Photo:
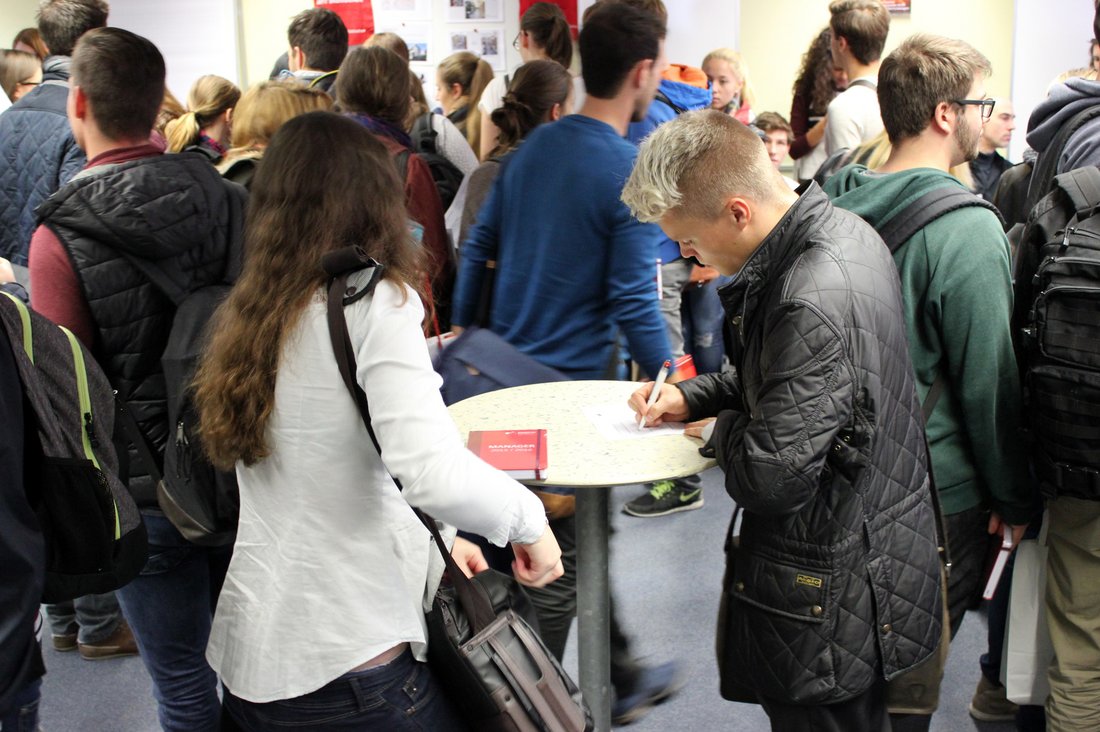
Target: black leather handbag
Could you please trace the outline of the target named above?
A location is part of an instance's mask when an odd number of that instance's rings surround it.
[[[539,638],[533,610],[519,583],[510,576],[489,569],[469,579],[455,563],[433,520],[418,510],[413,509],[432,535],[446,565],[449,581],[438,589],[428,619],[429,662],[442,688],[474,729],[507,732],[581,732],[594,729],[594,722],[579,689]],[[328,294],[328,321],[330,336],[341,376],[358,407],[367,430],[381,457],[381,449],[372,427],[366,395],[355,381],[356,367],[343,307],[370,292],[381,277],[382,266],[368,258],[357,246],[325,255],[321,263],[330,278]],[[347,288],[348,274],[369,267],[375,268],[368,286],[353,292]]]

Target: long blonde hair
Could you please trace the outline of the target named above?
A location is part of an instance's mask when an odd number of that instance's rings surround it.
[[[709,61],[718,60],[726,62],[730,67],[731,72],[742,82],[742,88],[740,94],[739,108],[747,108],[752,109],[756,104],[755,92],[750,80],[747,65],[740,53],[732,49],[726,48],[719,48],[709,53],[704,57],[701,66],[705,66]]]
[[[490,65],[485,61],[469,51],[460,51],[445,58],[438,66],[439,79],[447,86],[458,84],[462,90],[462,97],[466,99],[468,110],[465,120],[456,126],[464,133],[473,150],[480,150],[481,115],[478,105],[484,90],[493,79],[494,74]]]
[[[226,162],[230,162],[235,158],[266,146],[279,128],[290,119],[307,112],[331,109],[333,102],[329,95],[315,88],[311,88],[290,80],[261,81],[244,93],[234,109],[231,149],[225,155]]]
[[[168,152],[179,152],[196,143],[202,130],[217,118],[236,105],[241,96],[241,90],[236,85],[224,78],[214,75],[207,75],[199,78],[192,87],[188,96],[188,111],[164,125]]]

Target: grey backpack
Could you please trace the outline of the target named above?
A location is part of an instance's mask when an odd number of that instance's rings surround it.
[[[55,602],[111,591],[128,583],[142,570],[147,558],[146,532],[133,498],[118,477],[118,460],[112,440],[115,415],[114,391],[92,356],[71,332],[29,309],[17,297],[0,292],[0,333],[15,355],[30,422],[36,428],[27,434],[26,491],[44,534],[47,556],[43,602]]]

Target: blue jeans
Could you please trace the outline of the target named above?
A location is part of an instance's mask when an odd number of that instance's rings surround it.
[[[125,615],[134,633],[143,662],[153,681],[161,728],[167,732],[219,732],[218,678],[205,659],[213,614],[232,552],[231,546],[213,548],[201,547],[187,541],[161,512],[143,510],[149,545],[149,558],[140,575],[117,593]]]
[[[94,644],[106,639],[117,629],[123,617],[114,591],[105,594],[88,595],[70,601],[45,605],[46,614],[52,635],[60,636],[77,631],[79,644]]]
[[[689,285],[682,295],[682,309],[683,335],[685,343],[685,350],[692,354],[697,373],[701,374],[718,372],[722,370],[725,352],[723,328],[725,313],[716,290],[730,281],[730,277],[721,276],[701,285]]]
[[[7,715],[0,719],[0,729],[4,732],[35,732],[38,728],[38,713],[40,698],[41,679],[39,678],[28,684],[24,688],[13,700],[12,708]]]
[[[442,691],[427,665],[418,662],[408,651],[384,666],[345,674],[316,691],[295,698],[265,703],[252,703],[234,696],[228,688],[225,693],[225,706],[234,721],[246,732],[293,728],[313,730],[382,730],[386,732],[419,731],[441,732],[464,731],[467,727]]]

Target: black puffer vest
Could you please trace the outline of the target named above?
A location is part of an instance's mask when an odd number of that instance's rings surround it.
[[[128,403],[143,433],[157,450],[162,452],[168,436],[165,382],[160,361],[169,333],[176,306],[130,262],[136,259],[155,267],[185,291],[229,280],[237,265],[228,263],[229,251],[238,251],[243,225],[245,193],[241,187],[224,180],[202,155],[183,153],[96,167],[80,174],[38,208],[39,220],[60,239],[78,276],[96,328],[95,354],[114,386]],[[156,506],[155,490],[135,452],[130,455],[130,487],[140,507]]]
[[[721,660],[723,676],[761,696],[792,704],[829,704],[861,694],[878,678],[892,678],[928,658],[939,642],[941,626],[940,567],[921,416],[915,391],[896,269],[888,250],[873,230],[858,218],[834,207],[815,185],[803,195],[720,295],[732,329],[731,357],[738,374],[707,375],[679,384],[694,418],[719,414],[712,441],[731,496],[744,510],[740,544],[729,579],[727,611],[721,620],[728,656]]]

